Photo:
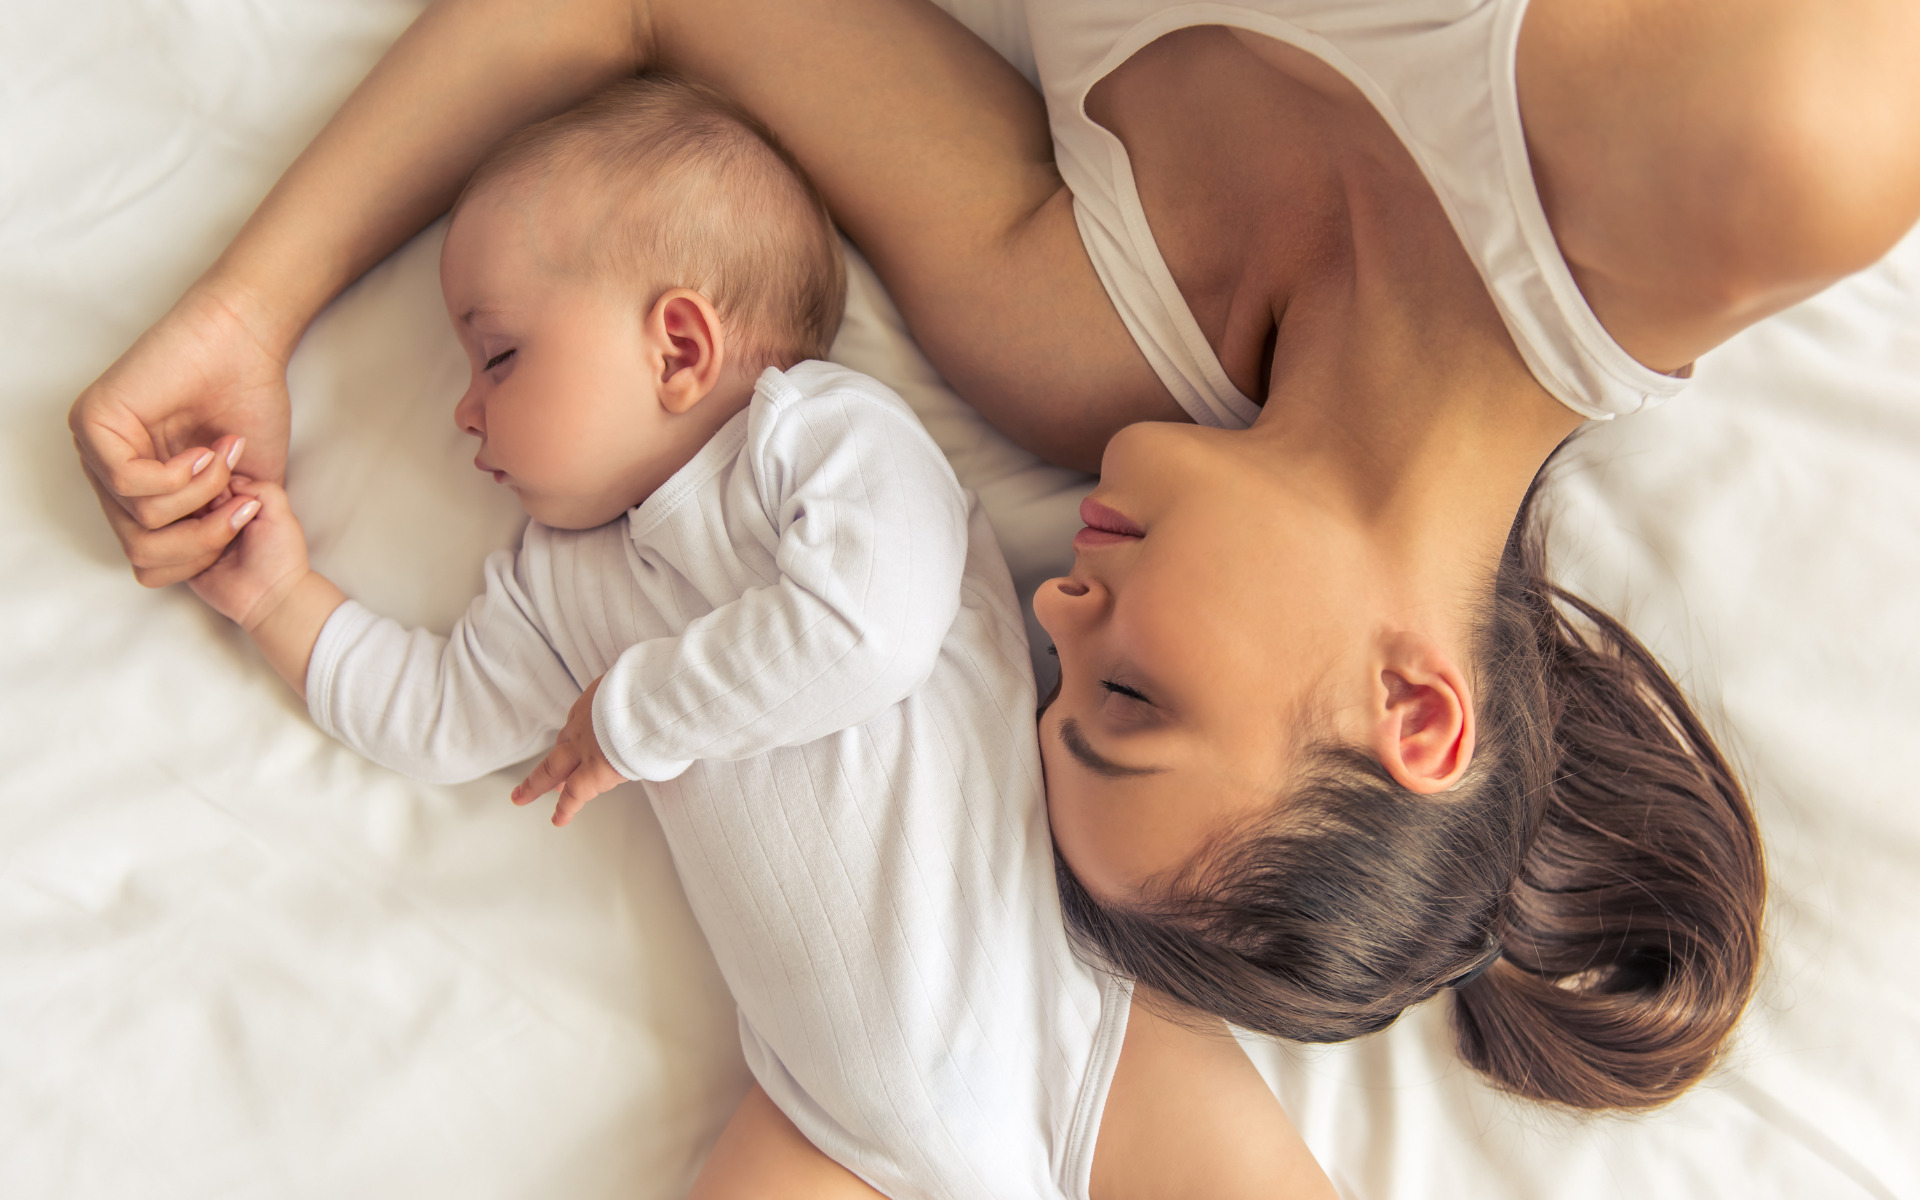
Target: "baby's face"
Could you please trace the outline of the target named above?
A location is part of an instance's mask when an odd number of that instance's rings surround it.
[[[562,210],[482,193],[463,205],[448,234],[441,263],[443,294],[453,326],[471,361],[471,383],[454,410],[458,425],[481,439],[474,465],[514,491],[528,515],[548,526],[578,530],[606,523],[638,503],[675,472],[687,456],[663,427],[667,420],[657,399],[655,367],[635,299],[553,268],[542,251],[568,235]]]

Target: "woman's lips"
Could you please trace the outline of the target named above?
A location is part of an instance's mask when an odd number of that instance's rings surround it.
[[[1076,548],[1108,545],[1143,538],[1144,530],[1123,514],[1088,497],[1081,502],[1079,513],[1085,527],[1074,536],[1073,543]]]

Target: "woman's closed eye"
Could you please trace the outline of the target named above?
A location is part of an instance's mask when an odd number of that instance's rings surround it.
[[[1098,682],[1103,692],[1101,709],[1107,722],[1114,728],[1143,728],[1160,726],[1173,716],[1139,689],[1115,679],[1103,678]]]
[[[485,371],[491,371],[511,359],[517,351],[513,349],[508,349],[488,359],[483,369]]]

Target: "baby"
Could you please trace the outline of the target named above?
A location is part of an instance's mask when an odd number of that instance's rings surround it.
[[[658,77],[630,80],[504,144],[479,168],[456,207],[441,260],[444,300],[473,370],[454,417],[481,442],[474,464],[514,491],[533,520],[518,552],[488,559],[485,589],[447,638],[405,629],[362,608],[309,568],[304,539],[280,488],[238,478],[245,532],[193,590],[245,628],[327,731],[380,763],[429,780],[469,779],[553,749],[513,796],[524,804],[558,785],[557,825],[621,780],[644,780],[691,903],[738,1004],[745,1057],[761,1088],[812,1144],[891,1197],[1085,1196],[1099,1119],[1124,1032],[1130,989],[1075,958],[1060,917],[1033,724],[1035,701],[1020,610],[988,523],[903,401],[877,382],[822,360],[842,311],[845,275],[821,201],[765,131],[716,95]]]

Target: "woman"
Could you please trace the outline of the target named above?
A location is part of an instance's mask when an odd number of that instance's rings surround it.
[[[879,271],[942,373],[1006,432],[1055,461],[1105,469],[1075,572],[1035,601],[1061,652],[1063,688],[1041,724],[1065,897],[1081,931],[1123,968],[1187,1004],[1293,1037],[1351,1037],[1453,982],[1468,1057],[1515,1090],[1594,1106],[1656,1102],[1699,1076],[1750,987],[1759,889],[1757,846],[1739,791],[1664,674],[1603,621],[1597,649],[1554,616],[1519,514],[1543,460],[1581,420],[1668,394],[1691,359],[1737,330],[1878,256],[1920,211],[1916,89],[1902,68],[1920,32],[1905,6],[1510,3],[1035,7],[1034,32],[1049,108],[1002,62],[934,9],[879,1],[825,5],[570,3],[551,13],[494,0],[432,8],[384,60],[198,285],[74,406],[75,436],[140,579],[155,586],[192,576],[232,538],[224,485],[237,435],[239,471],[277,476],[285,446],[284,364],[307,321],[341,287],[447,205],[470,164],[499,135],[641,65],[678,70],[729,91],[784,138]],[[1243,1130],[1285,1121],[1233,1047],[1141,1010],[1130,1028],[1095,1159],[1095,1195],[1160,1194],[1151,1147],[1171,1143],[1238,1182],[1300,1187],[1298,1139],[1251,1163]],[[1669,925],[1616,929],[1634,902],[1592,882],[1626,876],[1628,892],[1657,876]],[[1345,883],[1273,904],[1302,866],[1333,858]],[[1372,886],[1409,845],[1423,857],[1419,895]]]

